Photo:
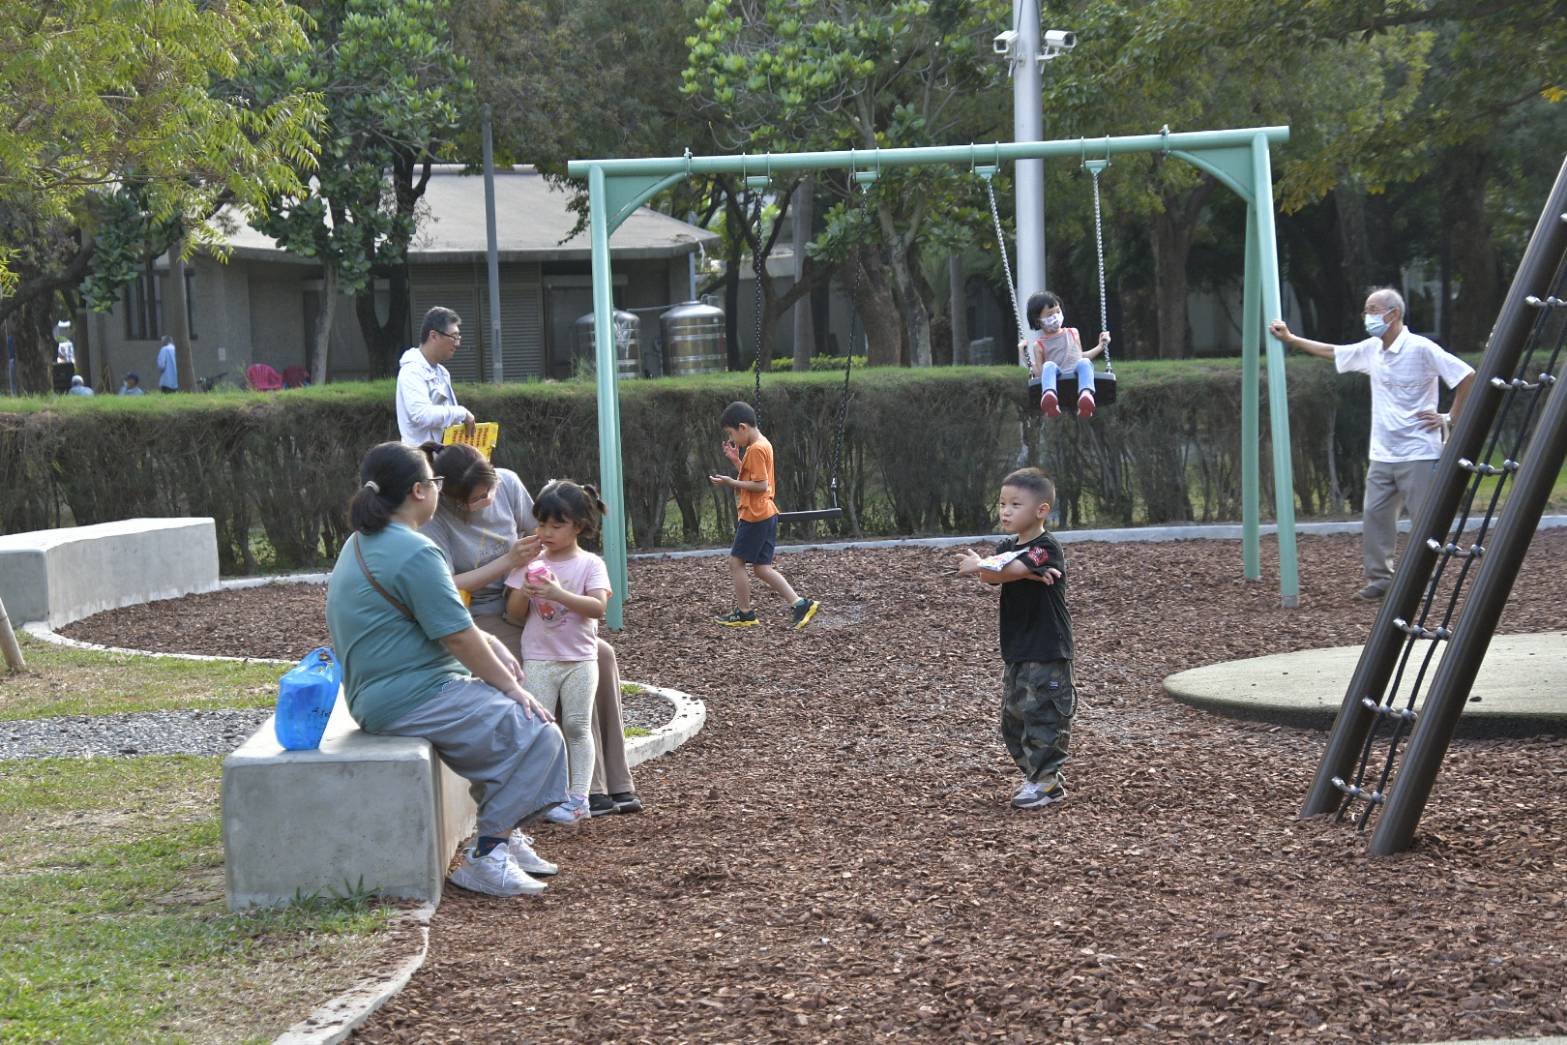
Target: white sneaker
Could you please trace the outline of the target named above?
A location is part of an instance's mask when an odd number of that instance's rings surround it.
[[[518,830],[512,833],[508,842],[508,850],[515,864],[525,873],[532,876],[546,876],[555,875],[559,869],[557,865],[544,859],[536,853],[532,847],[533,838]]]
[[[1058,781],[1049,786],[1035,782],[1025,782],[1011,800],[1012,807],[1018,809],[1028,809],[1041,808],[1062,801],[1066,796],[1065,790]]]
[[[547,820],[554,823],[571,825],[586,821],[590,816],[590,810],[587,795],[569,794],[569,800],[553,807],[544,815]]]
[[[464,861],[448,878],[451,883],[469,891],[495,896],[508,897],[526,894],[537,895],[545,891],[547,885],[531,877],[510,857],[508,843],[501,843],[483,857],[475,856],[472,847],[467,850]]]

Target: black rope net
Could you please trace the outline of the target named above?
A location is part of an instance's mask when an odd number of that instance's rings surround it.
[[[1530,441],[1545,398],[1557,381],[1567,340],[1567,261],[1564,257],[1553,277],[1549,297],[1527,299],[1535,315],[1518,367],[1510,379],[1494,378],[1490,384],[1504,394],[1477,461],[1460,459],[1457,466],[1472,476],[1444,543],[1431,538],[1426,543],[1437,556],[1414,620],[1395,619],[1394,625],[1404,636],[1396,668],[1383,695],[1363,695],[1360,703],[1374,714],[1352,780],[1335,777],[1332,784],[1343,793],[1336,815],[1340,821],[1349,816],[1362,831],[1386,798],[1402,742],[1412,729],[1441,644],[1451,637],[1471,572],[1482,557],[1505,492]],[[1399,697],[1408,677],[1407,693]]]

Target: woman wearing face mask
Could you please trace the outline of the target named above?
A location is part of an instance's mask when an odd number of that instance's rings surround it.
[[[1060,298],[1050,291],[1039,291],[1029,297],[1026,309],[1026,319],[1031,329],[1020,349],[1026,352],[1031,377],[1030,384],[1039,388],[1039,405],[1042,412],[1053,418],[1061,415],[1057,384],[1060,373],[1071,371],[1076,376],[1078,392],[1077,412],[1079,417],[1090,418],[1095,410],[1095,384],[1092,360],[1103,352],[1112,338],[1108,331],[1101,332],[1096,348],[1084,352],[1077,328],[1064,327],[1064,314]]]
[[[510,572],[525,566],[539,554],[538,524],[529,491],[515,471],[496,467],[472,446],[425,444],[435,454],[434,471],[445,482],[436,515],[422,531],[443,552],[453,572],[456,587],[467,594],[475,625],[499,639],[514,654],[519,654],[522,626],[505,616],[506,592],[505,579]],[[618,662],[612,645],[598,639],[598,679],[592,721],[597,753],[589,798],[590,815],[639,812],[643,808],[626,760]]]

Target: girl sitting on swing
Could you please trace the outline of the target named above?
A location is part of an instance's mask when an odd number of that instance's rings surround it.
[[[1075,375],[1078,392],[1077,415],[1085,419],[1092,417],[1095,409],[1095,381],[1092,360],[1104,352],[1112,338],[1108,331],[1101,331],[1096,348],[1084,352],[1077,328],[1064,327],[1062,301],[1050,291],[1039,291],[1029,297],[1025,312],[1029,330],[1027,337],[1019,346],[1020,353],[1026,353],[1031,388],[1037,386],[1040,391],[1039,407],[1049,417],[1058,417],[1062,413],[1056,384],[1061,373],[1070,372]]]

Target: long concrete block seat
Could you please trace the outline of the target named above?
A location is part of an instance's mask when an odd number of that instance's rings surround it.
[[[277,743],[271,717],[247,742],[225,759],[222,775],[222,807],[227,899],[231,909],[286,904],[303,895],[342,895],[362,888],[389,897],[438,902],[449,860],[476,824],[476,809],[465,780],[448,768],[425,740],[367,734],[356,727],[340,694],[318,750],[286,751]]]
[[[209,518],[141,518],[91,525],[0,535],[0,596],[11,619],[21,624],[44,622],[52,629],[101,611],[220,588],[218,554],[214,522]]]

